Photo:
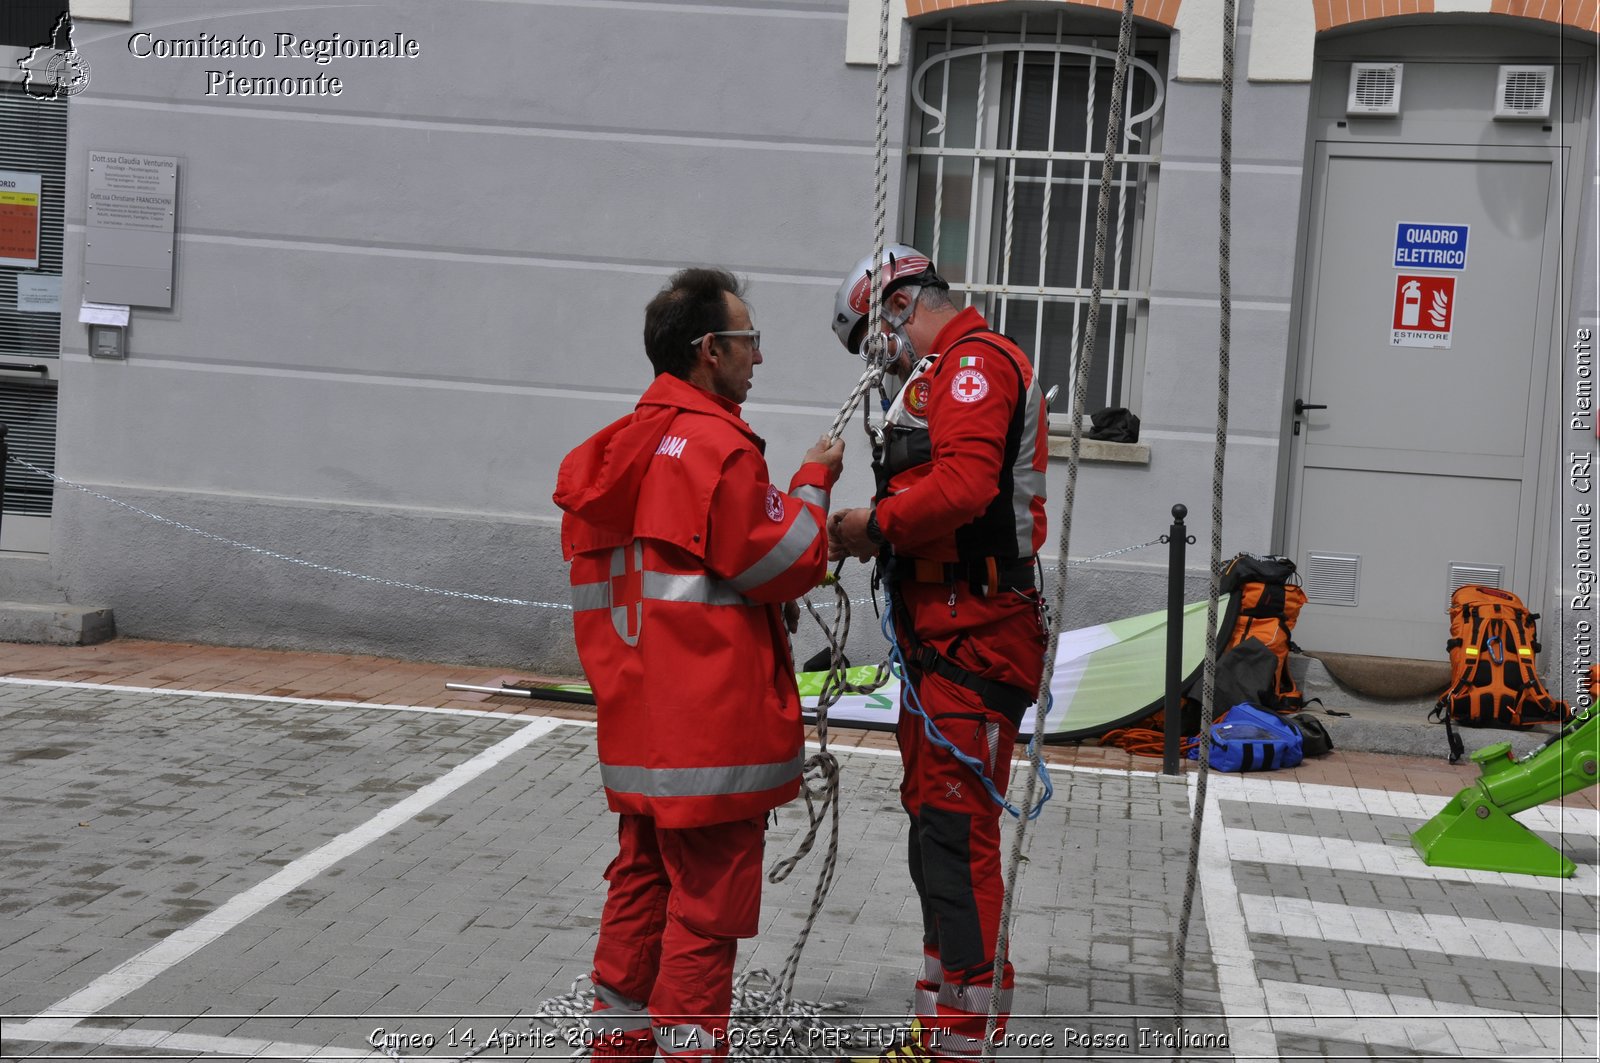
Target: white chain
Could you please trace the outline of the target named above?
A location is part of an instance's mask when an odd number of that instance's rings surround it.
[[[162,524],[183,530],[220,544],[317,571],[390,587],[487,603],[564,610],[571,610],[571,604],[535,601],[449,590],[360,573],[284,554],[280,552],[228,538],[152,512],[66,479],[12,455],[10,461],[65,487],[69,487]]]

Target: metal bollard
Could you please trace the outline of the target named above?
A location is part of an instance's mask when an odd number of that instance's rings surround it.
[[[1188,512],[1185,505],[1177,504],[1172,507],[1173,523],[1163,540],[1169,545],[1169,572],[1165,692],[1163,724],[1163,775],[1180,775],[1181,699],[1185,560],[1186,544],[1194,540],[1187,535],[1184,520]]]

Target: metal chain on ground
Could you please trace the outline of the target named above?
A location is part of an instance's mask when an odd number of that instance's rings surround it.
[[[1073,403],[1070,417],[1071,440],[1058,550],[1058,567],[1053,618],[1064,616],[1067,564],[1082,440],[1082,422],[1087,402],[1089,363],[1095,344],[1103,285],[1112,169],[1123,116],[1126,72],[1131,47],[1134,0],[1124,0],[1119,32],[1118,47],[1106,128],[1105,146],[1097,208],[1093,278],[1083,340],[1075,353],[1073,369]],[[1035,770],[1030,772],[1022,807],[1031,807],[1042,764],[1041,739],[1061,635],[1056,622],[1046,615],[1047,645],[1035,706],[1035,721],[1029,751]],[[1007,958],[1012,911],[1020,874],[1027,819],[1019,816],[1014,832],[997,934],[991,985],[1001,987]],[[1001,995],[997,991],[991,995],[981,1059],[985,1063],[993,1058]],[[1066,774],[1066,797],[1069,805],[1071,773]]]
[[[216,543],[324,573],[395,588],[485,603],[571,610],[570,604],[534,601],[450,590],[360,573],[297,557],[225,537],[177,520],[154,513],[72,481],[11,455],[9,461],[59,484],[71,488],[159,523],[191,533]]]
[[[1235,66],[1236,0],[1224,0],[1223,27],[1223,65],[1220,124],[1219,303],[1220,315],[1218,361],[1217,419],[1212,487],[1210,581],[1206,629],[1207,640],[1203,679],[1196,797],[1191,819],[1190,847],[1185,886],[1174,948],[1172,1031],[1180,1059],[1183,1054],[1181,1028],[1185,1005],[1184,980],[1188,938],[1198,878],[1198,866],[1206,806],[1210,743],[1206,740],[1213,720],[1217,640],[1216,630],[1222,566],[1223,485],[1229,405],[1231,330],[1231,188],[1233,93]]]
[[[841,1011],[849,1005],[845,1000],[824,1003],[792,1002],[779,1013],[772,1009],[778,994],[777,981],[768,971],[756,969],[744,973],[734,980],[729,1026],[729,1060],[823,1060],[831,1063],[843,1052],[880,1049],[893,1034],[871,1024],[834,1023],[825,1017],[829,1011]],[[557,1032],[558,1042],[575,1048],[569,1058],[584,1058],[588,1053],[584,1043],[584,1021],[590,1014],[591,989],[582,988],[588,977],[576,978],[567,993],[545,999],[538,1007],[525,1016],[528,1022],[542,1024]],[[471,1054],[457,1058],[453,1063],[463,1063],[492,1046],[481,1046]]]

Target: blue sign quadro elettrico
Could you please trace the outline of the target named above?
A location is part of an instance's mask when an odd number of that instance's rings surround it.
[[[1405,222],[1398,222],[1396,231],[1393,266],[1398,269],[1414,269],[1460,271],[1466,267],[1469,225]]]

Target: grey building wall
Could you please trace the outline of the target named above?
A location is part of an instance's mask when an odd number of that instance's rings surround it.
[[[77,491],[58,492],[52,560],[72,599],[112,605],[127,635],[365,652],[575,670],[551,490],[558,458],[594,429],[626,412],[650,378],[638,339],[643,305],[678,265],[714,262],[747,275],[766,359],[746,408],[780,481],[829,422],[860,371],[824,328],[839,274],[871,244],[873,70],[844,65],[845,0],[648,0],[632,3],[401,1],[366,7],[228,14],[213,0],[136,0],[133,25],[80,22],[78,40],[95,80],[73,103],[65,301],[81,292],[85,159],[92,148],[181,158],[175,307],[134,311],[126,364],[90,361],[81,326],[64,329],[60,472],[101,492],[229,539],[387,579],[545,603],[523,607],[434,596],[308,568],[183,532]],[[1219,88],[1170,78],[1148,220],[1153,267],[1136,405],[1152,455],[1148,466],[1084,464],[1078,483],[1071,554],[1081,558],[1156,538],[1177,501],[1190,508],[1189,596],[1204,593],[1215,424]],[[1231,408],[1222,553],[1273,550],[1294,283],[1310,85],[1248,82],[1252,4],[1243,5],[1234,128]],[[418,60],[137,59],[126,46],[140,30],[163,38],[323,36],[417,38]],[[1161,607],[1166,553],[1155,548],[1071,569],[1065,624],[1078,626]],[[294,99],[205,96],[209,68],[252,76],[338,74],[342,96]],[[851,655],[864,662],[880,652],[863,568],[847,566],[846,585],[857,600]],[[890,219],[896,218],[907,70],[890,72]],[[853,423],[838,504],[863,502],[871,491],[864,442]],[[1595,328],[1593,256],[1581,256],[1572,320]],[[1582,240],[1594,247],[1593,165],[1589,166]],[[1065,463],[1049,473],[1053,520],[1065,492]],[[821,648],[821,638],[803,629],[799,657]],[[1552,557],[1571,548],[1552,527]]]
[[[1214,463],[1218,409],[1220,182],[1220,86],[1215,82],[1180,81],[1173,77],[1184,42],[1176,33],[1172,39],[1161,133],[1159,175],[1152,183],[1146,224],[1155,226],[1142,378],[1137,382],[1142,439],[1152,447],[1149,466],[1086,465],[1075,507],[1072,555],[1086,558],[1166,532],[1173,503],[1184,503],[1189,511],[1188,583],[1192,600],[1208,586]],[[1278,461],[1309,88],[1305,83],[1259,83],[1247,81],[1253,6],[1242,5],[1234,97],[1231,242],[1231,309],[1229,420],[1225,458],[1222,555],[1273,550],[1274,485]],[[1167,572],[1166,549],[1158,547],[1083,567],[1069,574],[1068,622],[1076,626],[1164,607]],[[1060,500],[1058,469],[1050,482]]]
[[[825,329],[837,277],[871,240],[873,70],[845,67],[843,0],[631,4],[473,3],[439,0],[230,14],[213,0],[137,0],[132,26],[80,21],[77,44],[93,69],[93,89],[73,100],[66,301],[81,292],[86,155],[91,148],[180,158],[175,304],[170,312],[134,309],[127,363],[91,362],[81,326],[65,330],[59,468],[71,480],[212,533],[355,572],[463,591],[560,604],[566,592],[551,495],[557,459],[590,432],[628,411],[651,377],[639,340],[643,304],[680,265],[718,263],[748,276],[766,353],[747,414],[767,437],[774,476],[786,479],[854,383],[858,370]],[[122,632],[139,636],[375,652],[571,669],[568,618],[559,611],[430,596],[299,567],[161,525],[77,491],[59,493],[52,558],[72,598],[113,604]],[[142,31],[163,39],[259,37],[271,54],[275,35],[416,38],[418,59],[136,58],[128,40]],[[250,76],[340,76],[342,95],[289,98],[206,95],[210,69]]]

